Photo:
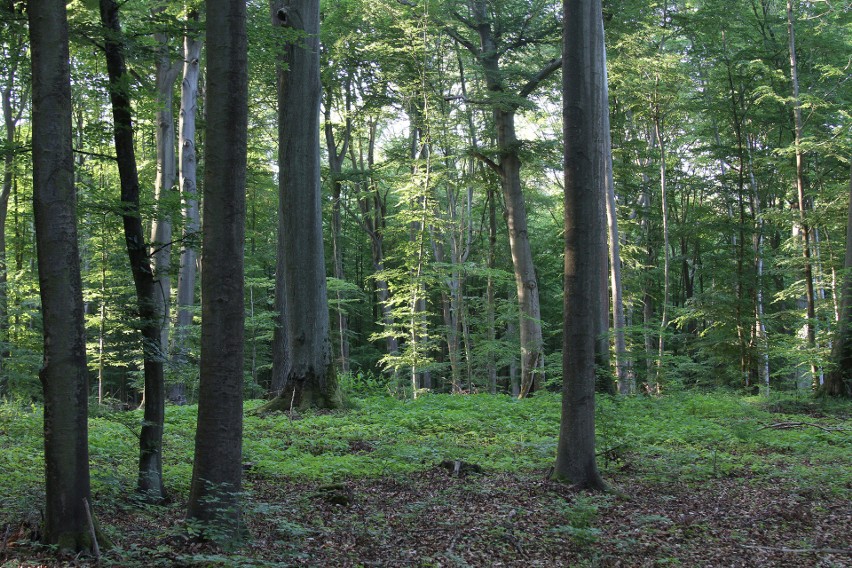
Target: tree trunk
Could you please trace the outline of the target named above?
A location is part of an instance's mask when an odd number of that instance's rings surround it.
[[[787,17],[792,88],[794,111],[794,135],[796,170],[796,181],[800,224],[802,229],[803,243],[804,273],[806,289],[807,336],[808,348],[812,350],[816,344],[816,336],[815,327],[816,321],[815,304],[810,245],[810,231],[806,216],[806,202],[804,186],[804,159],[801,144],[803,133],[803,123],[799,90],[798,71],[795,38],[795,24],[792,4],[792,0],[787,0]],[[812,380],[816,380],[817,372],[815,365],[811,363]]]
[[[589,322],[597,318],[602,307],[600,300],[600,241],[604,234],[599,212],[605,184],[600,166],[604,147],[600,142],[601,130],[604,126],[602,89],[605,75],[602,68],[604,64],[601,21],[602,17],[600,0],[564,0],[563,99],[565,178],[565,267],[562,420],[553,477],[583,488],[599,490],[606,488],[597,467],[595,453],[595,336]]]
[[[497,394],[497,368],[495,360],[496,344],[496,293],[493,272],[496,265],[496,241],[497,237],[496,224],[496,192],[489,187],[488,192],[488,242],[487,265],[488,269],[486,301],[487,336],[489,345],[486,364],[490,394]],[[514,397],[519,393],[512,392]]]
[[[322,229],[319,130],[320,81],[319,70],[319,0],[291,0],[286,3],[274,0],[271,4],[273,24],[291,33],[299,32],[299,40],[284,40],[282,66],[279,70],[279,199],[278,253],[283,274],[276,282],[276,296],[280,311],[283,338],[287,348],[273,352],[274,368],[273,384],[279,395],[267,409],[297,407],[337,408],[341,403],[332,357]]]
[[[347,154],[351,136],[351,121],[347,113],[346,125],[340,150],[335,140],[334,130],[331,120],[331,96],[325,106],[325,119],[324,130],[329,162],[329,169],[332,187],[332,241],[334,277],[341,281],[345,280],[343,260],[341,209],[342,189],[342,168],[344,160]],[[338,331],[340,350],[340,368],[342,373],[348,373],[349,366],[348,320],[343,304],[343,296],[339,290],[337,296]],[[347,102],[349,97],[347,92]]]
[[[841,316],[837,326],[832,352],[832,359],[836,366],[832,371],[827,374],[824,382],[820,388],[820,392],[825,395],[852,397],[852,167],[850,167],[849,198],[847,217],[846,249],[844,261],[844,276],[841,290]]]
[[[176,176],[175,135],[173,112],[173,89],[180,67],[172,63],[169,56],[168,36],[163,32],[154,33],[158,53],[155,72],[156,104],[156,129],[155,133],[157,162],[157,172],[154,189],[154,200],[157,206],[157,212],[152,221],[151,236],[151,255],[153,259],[156,311],[160,315],[159,326],[160,339],[159,344],[160,356],[164,361],[168,359],[171,294],[171,257],[172,223],[169,207],[169,195],[173,190]],[[161,4],[151,11],[155,15],[164,10],[165,6]]]
[[[603,104],[603,118],[602,138],[605,170],[604,177],[606,188],[606,209],[610,267],[610,284],[612,300],[612,314],[615,354],[615,361],[617,385],[619,394],[629,394],[635,391],[635,379],[631,361],[627,353],[625,335],[625,321],[621,270],[620,239],[618,225],[611,148],[611,137],[609,113],[608,79],[604,78]],[[603,70],[606,74],[606,64]]]
[[[662,313],[658,343],[658,351],[656,380],[659,385],[664,373],[664,361],[665,337],[668,326],[668,311],[670,283],[670,259],[667,190],[667,175],[665,144],[662,128],[662,118],[659,107],[655,104],[654,124],[657,143],[660,150],[660,175],[661,205],[663,240],[663,254],[664,258],[663,273],[664,288],[662,306]]]
[[[140,436],[140,450],[138,491],[152,502],[161,501],[165,496],[162,477],[162,440],[164,417],[164,380],[163,363],[159,348],[162,314],[157,310],[156,289],[143,231],[139,207],[139,185],[134,146],[130,99],[127,90],[128,75],[125,64],[118,6],[114,0],[100,0],[100,16],[104,31],[104,48],[106,56],[114,125],[114,137],[121,187],[121,203],[125,240],[136,291],[138,312],[140,317],[143,348],[145,403],[143,424]]]
[[[88,393],[88,373],[86,361],[86,343],[76,221],[76,200],[72,146],[72,114],[67,22],[65,2],[61,0],[31,0],[28,5],[29,28],[32,59],[33,106],[32,120],[34,210],[40,291],[43,318],[44,356],[40,377],[44,394],[45,507],[44,542],[64,550],[90,552],[97,546],[88,527],[86,505],[90,499],[87,415]]]
[[[181,365],[187,362],[188,339],[189,331],[192,325],[197,265],[196,245],[200,228],[200,216],[196,182],[197,176],[196,146],[195,135],[201,42],[189,28],[184,38],[184,53],[183,76],[181,88],[181,105],[179,119],[179,146],[180,182],[184,205],[183,214],[185,218],[178,280],[177,303],[177,314],[171,352],[176,362]],[[185,385],[181,382],[174,385],[169,395],[170,400],[175,403],[186,403]],[[198,22],[198,12],[190,12],[188,23],[191,27]]]
[[[244,253],[248,104],[246,4],[243,0],[207,0],[207,114],[204,185],[205,191],[202,287],[201,303],[202,315],[199,399],[194,463],[187,517],[209,524],[210,528],[203,536],[223,544],[240,540],[244,530],[241,523],[240,500],[242,468],[242,455],[244,299]]]

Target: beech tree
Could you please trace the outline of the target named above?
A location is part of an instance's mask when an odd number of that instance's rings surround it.
[[[240,521],[240,497],[242,470],[242,419],[243,411],[244,265],[245,203],[247,152],[248,96],[246,4],[243,0],[206,0],[207,90],[207,121],[205,143],[204,201],[202,255],[205,260],[202,275],[202,315],[199,399],[194,462],[187,518],[209,525],[204,537],[238,541],[242,532]]]
[[[530,245],[527,214],[521,179],[521,164],[520,145],[515,124],[516,113],[522,104],[543,82],[560,68],[561,62],[556,57],[534,68],[533,72],[511,81],[500,60],[514,58],[526,45],[546,43],[556,30],[557,22],[555,16],[544,3],[536,2],[531,5],[525,2],[514,11],[484,0],[471,0],[466,3],[466,15],[451,7],[450,14],[463,28],[447,27],[446,32],[472,54],[484,77],[488,95],[484,103],[491,107],[496,138],[496,157],[492,159],[482,152],[478,153],[482,160],[499,175],[505,206],[520,313],[521,381],[519,396],[524,397],[535,387],[541,387],[540,381],[535,385],[536,370],[543,362],[541,316],[538,284]],[[509,18],[506,23],[500,18]]]
[[[605,194],[604,164],[609,150],[600,143],[609,101],[605,97],[605,63],[601,1],[597,0],[564,0],[563,93],[563,118],[565,178],[564,192],[565,254],[562,418],[553,477],[584,488],[600,490],[606,488],[597,467],[595,453],[595,355],[596,339],[593,324],[602,309],[600,290],[602,241],[604,233],[600,214]]]
[[[31,0],[27,6],[30,40],[32,48],[33,106],[32,120],[34,209],[44,341],[43,365],[39,375],[44,394],[45,503],[44,541],[63,550],[90,552],[97,546],[87,520],[90,486],[88,458],[88,372],[86,361],[82,290],[79,259],[72,147],[72,118],[67,16],[64,0]]]
[[[126,248],[135,287],[142,339],[144,375],[144,415],[140,438],[139,476],[137,488],[146,498],[154,502],[164,500],[165,492],[162,477],[162,442],[165,406],[163,355],[160,348],[161,338],[162,304],[157,301],[158,288],[155,282],[140,214],[140,188],[134,144],[131,102],[127,87],[129,78],[125,60],[119,14],[119,5],[113,0],[100,0],[100,17],[104,35],[104,44],[109,82],[109,93],[112,106],[114,140],[121,186],[121,208]]]
[[[273,387],[278,396],[267,409],[298,407],[334,408],[340,404],[337,382],[332,360],[322,227],[320,184],[319,110],[320,100],[319,45],[319,0],[291,0],[271,3],[273,24],[282,31],[283,50],[278,82],[279,133],[279,196],[278,257],[276,276],[276,305],[280,319],[275,334],[273,360]]]

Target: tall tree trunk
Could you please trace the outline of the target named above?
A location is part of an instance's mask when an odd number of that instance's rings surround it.
[[[154,34],[158,52],[155,71],[156,105],[156,129],[155,133],[157,162],[157,172],[154,189],[154,199],[158,209],[152,221],[151,240],[154,273],[156,312],[160,315],[159,326],[160,338],[159,345],[160,357],[164,360],[168,360],[171,295],[171,266],[172,214],[169,208],[169,195],[173,191],[176,176],[175,135],[173,112],[173,89],[180,67],[172,62],[169,55],[168,35],[163,31]],[[166,9],[161,3],[151,11],[155,15]]]
[[[319,73],[319,0],[273,0],[271,7],[273,24],[291,33],[298,32],[298,39],[283,39],[283,65],[279,71],[279,200],[278,253],[283,270],[283,281],[276,281],[276,294],[281,311],[285,350],[273,353],[274,372],[273,383],[279,394],[268,408],[310,407],[335,408],[341,404],[332,357],[322,232],[319,135],[320,78]]]
[[[506,216],[518,298],[521,357],[521,384],[519,396],[523,398],[542,386],[541,374],[536,372],[543,362],[543,343],[538,285],[531,249],[527,225],[527,216],[521,180],[521,164],[518,141],[514,122],[517,104],[507,104],[501,99],[493,105],[492,114],[496,132],[498,159],[496,163],[483,156],[479,157],[499,175],[506,209]],[[497,47],[502,33],[495,32],[487,3],[483,0],[475,0],[469,3],[472,11],[472,21],[462,20],[469,27],[477,31],[479,38],[478,46],[466,40],[450,29],[446,29],[455,40],[466,47],[478,61],[482,68],[487,89],[491,93],[499,95],[507,92],[499,57],[505,52]],[[561,67],[561,61],[553,59],[548,63],[513,95],[526,99],[545,80]]]
[[[602,140],[604,156],[604,180],[606,188],[606,209],[609,252],[610,284],[612,300],[612,314],[617,386],[619,394],[629,394],[635,391],[635,380],[631,361],[626,351],[624,305],[621,272],[620,239],[617,217],[611,146],[611,134],[609,112],[608,80],[605,76],[603,95],[603,115]],[[606,65],[604,61],[604,71],[606,74]],[[601,41],[605,37],[601,33]]]
[[[670,259],[667,190],[667,173],[665,143],[662,128],[662,118],[659,107],[655,102],[654,124],[656,137],[660,152],[660,176],[661,204],[663,239],[663,253],[664,257],[663,276],[664,288],[662,306],[662,314],[658,342],[657,374],[656,378],[658,384],[662,380],[664,369],[664,360],[665,338],[668,322],[668,311],[670,283]]]
[[[192,325],[197,267],[196,245],[200,228],[200,215],[197,191],[197,169],[195,136],[199,73],[199,65],[202,45],[193,28],[198,23],[198,12],[190,12],[188,20],[188,28],[184,38],[184,52],[183,75],[181,87],[181,104],[179,118],[179,144],[180,184],[183,197],[183,214],[185,219],[179,268],[177,298],[177,312],[171,352],[177,364],[186,364],[189,331]],[[179,381],[171,390],[169,397],[172,402],[181,403],[186,402],[185,385]]]
[[[341,281],[345,280],[343,259],[341,209],[342,189],[342,168],[344,160],[347,154],[351,136],[351,128],[352,124],[347,112],[346,124],[339,150],[335,138],[333,125],[331,121],[331,96],[325,106],[325,117],[324,130],[329,162],[329,168],[332,187],[332,240],[334,277]],[[340,350],[340,370],[344,373],[349,372],[349,355],[348,322],[347,316],[343,306],[343,296],[339,290],[337,296],[338,331]],[[349,93],[346,94],[348,108]]]
[[[814,349],[816,344],[816,331],[815,296],[813,282],[810,243],[810,231],[806,215],[806,206],[804,172],[804,159],[801,145],[803,133],[803,122],[799,89],[798,72],[795,37],[795,22],[792,4],[792,0],[787,0],[787,18],[791,75],[794,110],[794,137],[796,168],[796,182],[800,223],[802,228],[804,267],[804,275],[806,288],[807,338],[809,349]],[[815,364],[811,363],[812,380],[816,380],[817,372]]]
[[[562,420],[553,477],[583,488],[599,490],[606,488],[597,467],[595,453],[595,337],[589,321],[594,321],[602,307],[600,300],[600,242],[604,235],[600,212],[605,182],[602,178],[600,131],[604,124],[603,113],[608,111],[603,107],[604,55],[600,52],[604,44],[598,34],[602,33],[600,0],[564,0],[563,91],[563,112],[565,175],[565,267]]]
[[[138,491],[154,503],[165,498],[162,476],[162,441],[164,417],[164,381],[163,362],[160,352],[160,324],[163,314],[158,311],[157,292],[143,231],[139,207],[139,185],[134,148],[130,98],[127,89],[128,75],[126,70],[119,16],[119,8],[115,0],[100,0],[100,16],[104,31],[104,42],[114,125],[114,137],[121,187],[121,202],[125,241],[136,291],[143,346],[145,403],[143,424],[140,436],[140,450]]]
[[[486,300],[487,335],[489,346],[486,364],[490,394],[497,394],[497,368],[495,359],[496,345],[496,293],[493,272],[496,265],[496,242],[497,236],[496,213],[496,192],[489,187],[488,192],[488,241],[487,264],[488,270]],[[519,393],[512,392],[514,397]]]
[[[850,169],[849,198],[847,217],[846,248],[844,263],[844,276],[841,290],[841,315],[839,320],[832,350],[832,359],[836,366],[832,371],[827,374],[824,382],[820,388],[820,392],[826,395],[852,397],[852,165]]]
[[[202,286],[201,304],[202,316],[198,422],[195,439],[195,454],[187,517],[209,524],[210,529],[204,536],[224,544],[240,540],[244,530],[241,523],[240,498],[242,469],[244,294],[244,269],[245,199],[247,156],[248,92],[246,16],[246,3],[242,0],[207,0],[207,113],[204,184],[205,191]]]
[[[92,552],[96,547],[87,523],[87,504],[90,498],[87,416],[88,392],[88,371],[86,361],[86,340],[76,224],[76,200],[72,146],[72,113],[66,8],[64,0],[31,0],[28,4],[29,29],[32,58],[33,104],[33,160],[34,208],[40,292],[43,318],[44,356],[40,377],[44,394],[45,509],[44,541],[63,550]]]

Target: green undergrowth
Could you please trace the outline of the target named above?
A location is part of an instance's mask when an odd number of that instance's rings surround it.
[[[435,466],[445,460],[460,460],[480,466],[486,473],[544,471],[553,463],[559,426],[560,400],[556,394],[542,394],[522,402],[505,396],[481,395],[460,396],[430,394],[405,402],[385,396],[356,399],[350,410],[329,413],[277,414],[261,417],[250,414],[262,401],[247,401],[244,431],[244,456],[248,491],[254,479],[263,478],[321,483],[386,476],[401,476]],[[685,393],[659,397],[599,397],[597,421],[599,462],[606,478],[667,482],[699,483],[710,478],[730,477],[792,485],[848,497],[852,483],[851,403],[811,399],[743,397],[733,395]],[[43,492],[42,408],[6,401],[0,409],[0,523],[18,521],[27,511],[39,510]],[[90,452],[93,494],[97,502],[121,499],[135,484],[138,451],[136,441],[142,418],[140,411],[109,412],[95,407],[90,418]],[[196,406],[168,407],[164,443],[164,479],[170,491],[179,501],[187,495],[191,474]]]

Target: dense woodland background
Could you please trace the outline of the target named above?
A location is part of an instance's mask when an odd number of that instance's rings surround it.
[[[802,126],[803,212],[797,196],[796,134],[787,6],[777,0],[640,2],[612,0],[604,3],[611,110],[612,148],[626,348],[621,365],[630,364],[631,388],[697,386],[809,388],[831,371],[832,334],[838,322],[850,177],[850,9],[846,2],[792,2]],[[398,376],[388,388],[412,387],[406,373],[417,367],[420,387],[437,390],[519,392],[518,305],[498,170],[493,107],[516,108],[517,150],[539,297],[544,358],[536,364],[540,376],[554,385],[560,378],[562,293],[561,134],[559,72],[549,74],[528,94],[521,89],[560,53],[560,6],[541,0],[490,2],[487,16],[499,49],[501,92],[489,87],[489,69],[471,52],[474,26],[448,2],[343,1],[322,4],[323,224],[336,369],[365,377]],[[104,398],[138,402],[142,361],[133,284],[123,245],[106,73],[96,13],[80,1],[69,4],[77,188],[90,369]],[[171,252],[157,270],[175,283],[166,302],[170,322],[179,308],[193,313],[198,299],[176,300],[182,253],[199,243],[178,176],[158,182],[157,126],[177,125],[185,38],[198,39],[201,25],[188,6],[127,3],[121,9],[142,201],[141,215],[152,251]],[[41,337],[31,198],[28,46],[25,22],[11,1],[3,9],[2,93],[5,125],[3,190],[0,201],[4,257],[0,270],[0,338],[4,345],[0,394],[37,400]],[[271,388],[277,212],[276,115],[276,52],[266,4],[249,2],[250,126],[245,259],[246,307],[245,382],[248,396],[261,396]],[[197,382],[198,328],[188,319],[164,325],[166,378],[193,399]],[[203,136],[205,100],[202,48],[198,135]],[[156,224],[171,224],[170,233],[150,233]],[[161,116],[166,93],[172,116]],[[177,154],[174,134],[165,154]],[[206,162],[199,143],[198,169]],[[807,317],[811,285],[813,316]]]
[[[90,556],[109,565],[294,565],[559,563],[593,565],[712,561],[727,565],[750,550],[754,565],[842,565],[848,558],[848,400],[813,399],[812,394],[852,395],[852,170],[849,117],[852,15],[848,1],[704,1],[497,0],[431,1],[208,0],[203,4],[74,2],[5,0],[0,6],[4,176],[0,204],[0,454],[0,562]]]

